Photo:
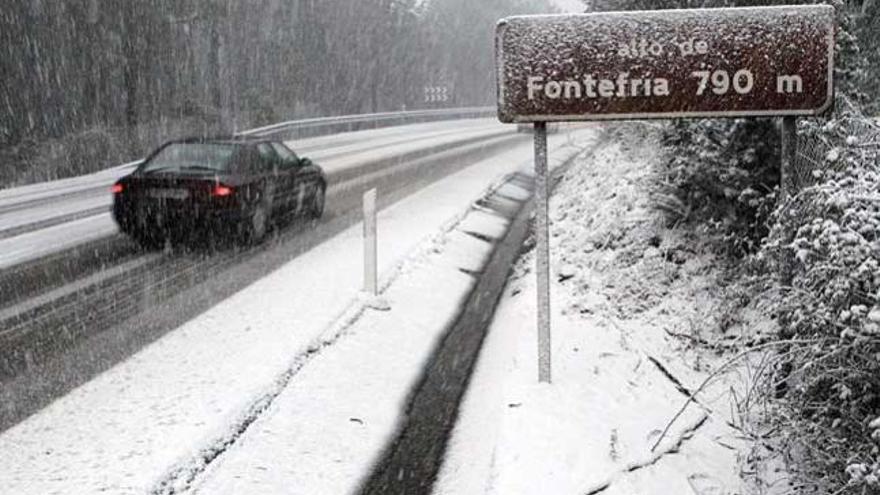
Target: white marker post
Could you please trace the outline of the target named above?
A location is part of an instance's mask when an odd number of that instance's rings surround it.
[[[371,297],[376,297],[378,293],[377,274],[377,249],[376,206],[377,190],[374,188],[364,193],[363,198],[363,203],[364,227],[363,231],[364,245],[364,282],[363,291]]]
[[[549,204],[547,158],[547,135],[545,122],[535,122],[534,127],[534,138],[536,185],[536,223],[535,227],[536,243],[537,306],[538,354],[538,375],[540,383],[551,383],[551,375],[550,276],[549,225]]]

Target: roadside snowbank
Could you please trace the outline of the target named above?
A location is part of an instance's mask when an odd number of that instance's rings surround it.
[[[551,201],[553,384],[537,385],[534,261],[532,252],[522,258],[504,295],[467,393],[435,494],[602,494],[640,495],[744,493],[740,462],[750,446],[735,428],[736,414],[731,415],[730,388],[741,389],[744,384],[734,375],[725,375],[705,389],[663,435],[664,429],[693,392],[721,361],[691,347],[693,342],[710,337],[723,296],[718,279],[718,265],[711,254],[700,249],[698,240],[674,229],[667,229],[651,208],[646,179],[661,153],[657,143],[647,138],[633,146],[609,139],[595,154],[570,169]]]

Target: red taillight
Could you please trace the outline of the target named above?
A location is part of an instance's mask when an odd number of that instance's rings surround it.
[[[224,197],[232,195],[233,191],[231,187],[223,185],[217,184],[212,191],[212,196],[219,197]]]
[[[119,194],[123,192],[124,188],[122,184],[118,183],[115,183],[111,188],[112,195],[113,194]]]

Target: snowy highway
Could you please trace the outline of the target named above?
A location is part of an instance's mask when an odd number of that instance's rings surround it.
[[[0,495],[788,495],[793,494],[880,495],[880,56],[880,0],[781,2],[773,0],[470,0],[70,1],[0,1],[0,469]]]
[[[77,179],[5,190],[0,193],[0,268],[4,268],[71,247],[84,241],[106,236],[115,231],[108,212],[111,201],[109,187],[115,180],[131,171],[134,165],[124,165],[113,169]],[[493,137],[510,132],[510,129],[488,119],[477,119],[469,121],[455,121],[405,126],[404,130],[395,127],[354,133],[335,141],[336,136],[307,139],[290,143],[295,151],[316,161],[333,177],[347,170],[346,179],[356,175],[352,171],[369,164],[429,148],[454,145],[463,141]]]

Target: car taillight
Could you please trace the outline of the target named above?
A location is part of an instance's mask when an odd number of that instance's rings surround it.
[[[224,197],[232,195],[233,191],[231,187],[223,185],[217,184],[212,191],[212,196],[219,197]]]
[[[115,183],[111,188],[112,195],[113,194],[120,194],[124,191],[124,186],[120,183]]]

